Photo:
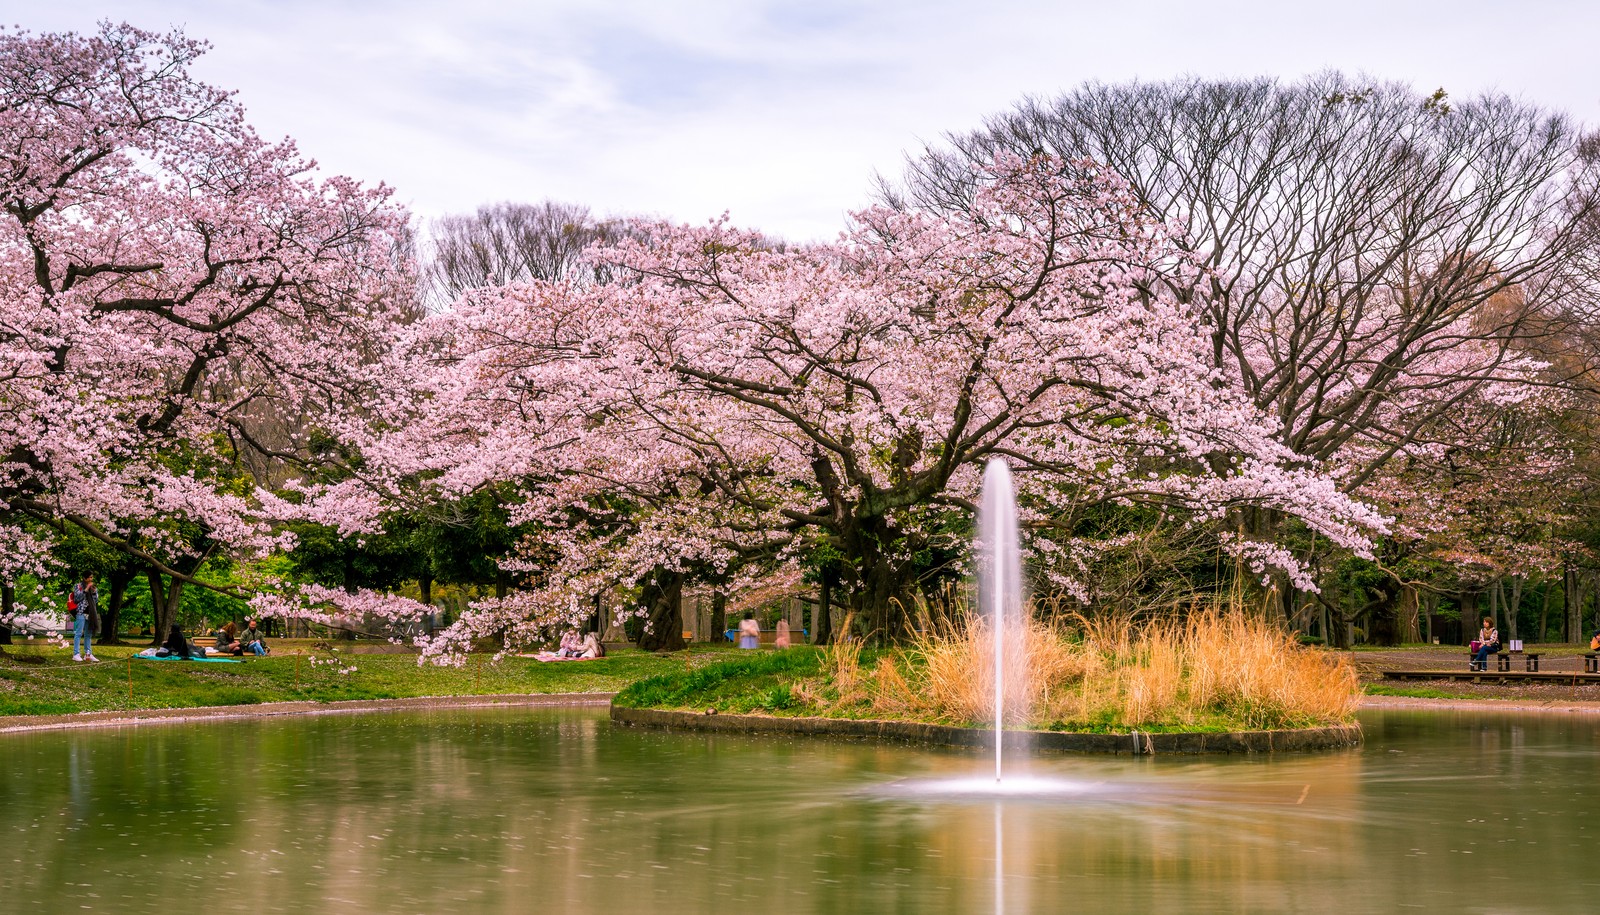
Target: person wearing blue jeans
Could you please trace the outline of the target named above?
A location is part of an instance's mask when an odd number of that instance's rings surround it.
[[[1494,627],[1492,618],[1484,618],[1478,640],[1480,645],[1473,657],[1472,668],[1479,671],[1487,671],[1487,656],[1499,651],[1500,646],[1497,629]]]
[[[248,628],[240,634],[238,640],[245,650],[252,652],[255,656],[263,656],[268,653],[263,634],[259,629],[258,620],[252,619],[248,621]]]
[[[98,611],[96,587],[92,576],[86,575],[74,589],[73,598],[76,608],[74,620],[74,650],[73,661],[98,661],[92,653],[92,639],[94,627],[98,625]]]

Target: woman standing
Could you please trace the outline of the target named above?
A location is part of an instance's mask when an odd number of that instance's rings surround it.
[[[757,649],[759,645],[760,627],[753,618],[753,612],[746,610],[739,625],[739,649]]]
[[[92,654],[92,640],[94,629],[98,624],[98,610],[95,583],[91,575],[85,575],[73,592],[72,599],[75,605],[74,624],[74,651],[73,660],[93,662],[99,660]]]

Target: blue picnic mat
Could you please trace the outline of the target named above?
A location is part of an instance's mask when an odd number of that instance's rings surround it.
[[[163,656],[156,656],[134,655],[133,657],[143,660],[156,661],[180,661],[187,660],[199,662],[216,663],[241,663],[240,659],[202,657],[194,657],[185,659],[176,655]]]

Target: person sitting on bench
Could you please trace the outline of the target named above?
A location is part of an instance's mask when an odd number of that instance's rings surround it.
[[[1500,650],[1500,644],[1498,630],[1494,627],[1492,618],[1485,617],[1482,621],[1482,627],[1476,643],[1471,669],[1478,671],[1487,671],[1487,658]]]
[[[259,620],[251,619],[248,623],[248,628],[239,636],[239,641],[243,648],[257,656],[265,656],[269,651],[265,641],[265,637],[258,627]]]
[[[237,639],[236,634],[237,628],[234,623],[230,622],[215,631],[214,646],[207,654],[230,655],[243,655],[243,647]]]

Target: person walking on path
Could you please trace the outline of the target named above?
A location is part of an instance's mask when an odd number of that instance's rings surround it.
[[[92,653],[92,637],[99,624],[98,605],[96,586],[92,575],[85,575],[74,591],[72,597],[75,605],[74,628],[74,651],[73,660],[94,662],[98,660]]]

